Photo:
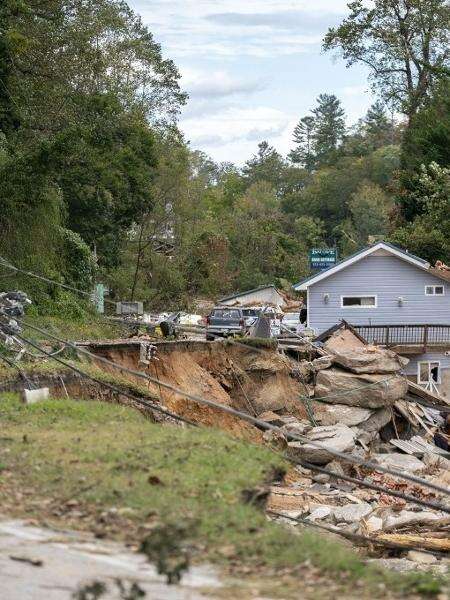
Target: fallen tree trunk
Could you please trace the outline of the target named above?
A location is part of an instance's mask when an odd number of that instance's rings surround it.
[[[415,534],[379,534],[373,541],[382,541],[396,544],[398,546],[407,549],[415,549],[420,548],[420,549],[444,552],[450,552],[450,537],[440,538],[427,537]]]

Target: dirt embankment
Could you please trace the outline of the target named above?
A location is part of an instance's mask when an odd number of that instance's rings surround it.
[[[92,345],[90,350],[101,356],[132,369],[143,371],[163,382],[190,393],[246,412],[254,416],[268,410],[290,413],[301,418],[306,418],[305,410],[299,398],[304,392],[304,388],[292,375],[295,362],[271,349],[263,349],[220,343],[185,342],[173,343],[157,343],[156,357],[150,358],[147,364],[141,362],[141,347],[139,343]],[[160,397],[162,404],[174,412],[204,425],[228,430],[234,435],[255,441],[261,440],[261,433],[252,426],[217,409],[200,405],[152,382],[147,382],[150,394]],[[142,379],[126,373],[122,375],[142,384]],[[98,366],[111,372],[115,370],[99,362]]]

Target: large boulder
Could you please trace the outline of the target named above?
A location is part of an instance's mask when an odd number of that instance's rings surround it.
[[[370,432],[378,431],[388,423],[392,419],[391,407],[386,407],[375,409],[362,408],[355,406],[349,406],[342,404],[331,404],[312,400],[311,405],[314,413],[315,419],[319,424],[325,426],[339,424],[346,425],[350,427],[358,427],[361,431]]]
[[[315,391],[315,397],[323,399],[327,402],[365,408],[378,408],[390,406],[396,401],[405,397],[408,389],[408,383],[406,378],[399,374],[384,375],[376,374],[355,374],[339,368],[333,368],[326,370],[320,371],[317,376]]]
[[[351,452],[355,446],[355,431],[344,425],[336,425],[334,426],[316,427],[311,429],[305,436],[311,441],[317,443],[317,446],[307,442],[290,442],[288,445],[288,454],[293,457],[315,464],[321,465],[329,463],[335,456],[328,451],[330,450],[345,453]]]
[[[397,373],[410,362],[408,359],[400,356],[393,351],[372,346],[365,346],[355,349],[338,349],[330,350],[332,355],[333,363],[354,373],[361,374],[382,374]]]
[[[425,464],[420,460],[417,457],[405,454],[395,453],[388,454],[381,454],[374,456],[372,462],[376,463],[386,468],[393,469],[402,472],[413,473],[422,472],[425,468]]]
[[[384,427],[391,421],[392,417],[392,410],[390,407],[386,407],[371,411],[372,413],[370,417],[366,420],[358,425],[358,429],[365,432],[371,433],[380,431]]]
[[[311,405],[314,413],[315,419],[321,425],[326,426],[340,424],[350,426],[358,426],[366,421],[372,416],[373,412],[372,410],[363,408],[347,406],[342,404],[331,404],[312,400]]]

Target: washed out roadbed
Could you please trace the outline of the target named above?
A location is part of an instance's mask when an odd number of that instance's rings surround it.
[[[54,400],[30,406],[23,405],[16,394],[0,394],[0,494],[1,512],[9,517],[25,518],[36,524],[90,531],[101,538],[123,540],[137,549],[142,540],[162,531],[185,538],[193,561],[218,563],[228,573],[241,578],[240,596],[252,598],[260,594],[274,598],[319,597],[416,597],[439,594],[441,583],[428,574],[418,573],[402,576],[385,573],[368,566],[347,546],[330,538],[306,529],[298,533],[268,521],[259,507],[243,502],[243,491],[262,487],[288,466],[281,457],[260,446],[234,439],[220,431],[203,428],[185,428],[152,423],[138,412],[128,407],[92,401]]]

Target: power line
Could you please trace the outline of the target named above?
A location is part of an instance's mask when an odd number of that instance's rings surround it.
[[[347,476],[342,473],[338,478],[379,492],[417,504],[424,506],[450,514],[450,509],[436,502],[422,500],[410,495],[383,487],[366,481]],[[105,383],[92,377],[88,374],[69,363],[47,353],[49,357],[56,361],[73,370],[79,374],[95,381],[100,384],[115,390],[119,393],[123,393],[120,389]],[[336,477],[334,472],[290,456],[282,455],[287,460],[311,470],[327,474],[331,476]],[[223,410],[228,407],[204,399],[198,398],[198,402]],[[233,409],[224,410],[245,420],[255,421],[257,419],[247,418],[250,416]],[[18,337],[35,348],[43,351],[40,347],[26,338],[19,336]],[[260,421],[267,429],[279,430],[281,429],[263,421]],[[150,403],[144,403],[141,401],[145,406],[149,406],[160,412],[163,412],[159,406],[150,406]],[[180,420],[186,421],[185,419],[172,414],[171,416]],[[298,439],[298,437],[287,433],[287,437]],[[188,395],[180,390],[177,392],[184,396]],[[163,387],[168,387],[168,384],[161,383]],[[139,402],[139,399],[132,397],[133,400]],[[428,482],[424,481],[424,485],[428,485]]]
[[[31,383],[29,379],[26,374],[16,362],[11,359],[7,358],[5,355],[1,354],[0,359],[4,361],[7,365],[17,370],[24,381],[26,381],[29,386],[31,387]]]
[[[82,376],[119,394],[125,396],[143,406],[150,409],[163,414],[181,422],[197,427],[197,423],[174,413],[156,404],[149,401],[145,401],[129,393],[114,385],[97,378],[82,370],[68,362],[58,357],[54,354],[48,352],[30,340],[18,335],[19,339],[41,352],[47,357],[52,359]]]
[[[17,318],[18,322],[50,338],[66,344],[81,353],[121,371],[146,380],[171,391],[181,396],[191,400],[220,410],[247,421],[265,430],[272,430],[282,434],[292,441],[300,441],[319,449],[326,450],[330,454],[351,463],[362,466],[404,479],[408,481],[422,485],[446,495],[450,495],[450,490],[421,478],[376,464],[326,447],[322,444],[301,435],[286,434],[281,428],[262,420],[227,406],[221,404],[179,389],[172,385],[157,379],[143,372],[128,368],[81,348],[75,344],[64,340],[38,327],[31,325]]]
[[[93,295],[91,292],[87,292],[66,284],[64,284],[48,278],[44,276],[38,275],[32,272],[24,270],[13,265],[8,261],[2,257],[0,257],[0,265],[13,271],[36,279],[68,290],[82,295],[91,299],[92,299]],[[104,302],[111,305],[117,305],[114,301],[105,298]]]

